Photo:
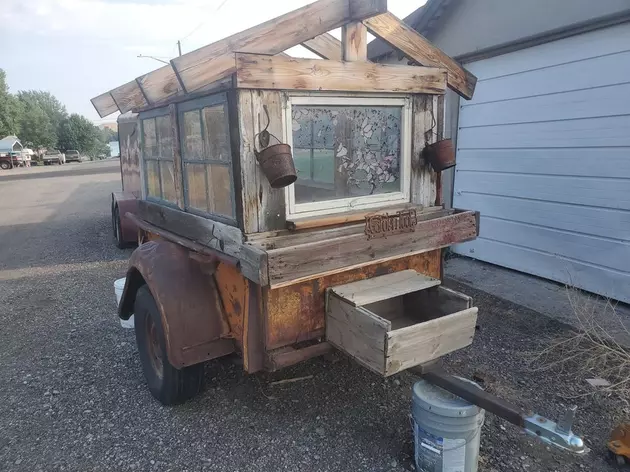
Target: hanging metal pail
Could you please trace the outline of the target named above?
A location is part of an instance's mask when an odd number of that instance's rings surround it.
[[[451,139],[444,139],[428,145],[424,148],[423,153],[424,157],[429,161],[435,171],[439,172],[454,166],[456,165],[456,158],[453,143]]]
[[[292,155],[291,146],[281,143],[267,147],[256,154],[258,161],[263,172],[270,183],[272,188],[282,188],[292,184],[297,180],[297,176]]]

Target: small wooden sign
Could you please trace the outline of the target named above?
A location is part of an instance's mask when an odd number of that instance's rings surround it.
[[[418,221],[415,208],[408,210],[403,210],[399,211],[395,214],[389,215],[389,213],[366,216],[365,227],[364,231],[368,238],[368,240],[381,237],[386,238],[387,236],[405,233],[414,232]]]

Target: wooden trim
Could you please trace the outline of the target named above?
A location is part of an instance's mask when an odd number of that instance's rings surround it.
[[[448,86],[461,96],[467,99],[471,99],[473,95],[477,78],[458,63],[432,44],[426,39],[391,13],[388,12],[362,21],[371,33],[380,38],[395,48],[401,51],[406,56],[424,66],[438,67],[445,68],[448,72]]]
[[[335,60],[339,61],[343,60],[342,53],[342,43],[329,33],[325,33],[301,43],[301,45],[310,51],[324,59]]]
[[[181,137],[179,131],[177,106],[174,103],[169,106],[169,112],[171,124],[171,128],[173,135],[173,164],[174,184],[177,206],[180,208],[184,208],[184,195],[182,173]]]
[[[256,54],[236,53],[236,87],[252,89],[338,91],[445,94],[447,74],[442,69],[397,65],[390,65],[359,62],[344,62],[325,60],[289,58]]]
[[[125,113],[132,110],[132,109],[142,107],[148,105],[143,92],[135,79],[131,81],[110,91],[112,97],[121,113]]]
[[[101,118],[103,118],[119,110],[117,105],[109,91],[91,99],[91,101],[95,109]]]
[[[434,120],[436,117],[434,111],[434,101],[432,96],[422,95],[413,96],[413,125],[411,173],[411,202],[419,205],[430,206],[434,205],[436,197],[435,173],[429,163],[423,156],[423,150],[426,144],[435,142],[436,138],[437,126]]]
[[[334,349],[330,343],[324,341],[317,344],[315,344],[299,349],[288,349],[282,348],[275,352],[273,351],[267,354],[267,370],[272,371],[272,372],[283,368],[288,367],[307,360],[316,357],[332,352]]]
[[[320,0],[296,10],[176,58],[170,62],[178,73],[188,91],[194,91],[202,89],[209,83],[228,76],[236,70],[232,55],[236,51],[264,54],[276,54],[342,25],[350,21],[358,21],[386,11],[386,1],[342,0]]]
[[[475,212],[465,211],[446,216],[419,221],[414,232],[368,240],[365,234],[356,234],[278,249],[268,250],[269,279],[272,288],[307,279],[315,275],[347,269],[363,264],[439,249],[454,244],[474,239],[477,235]]]
[[[153,105],[152,104],[142,87],[142,86],[141,82],[137,79],[135,79],[137,84],[140,89],[145,100],[149,107],[150,106]]]
[[[360,22],[347,23],[342,28],[342,53],[344,61],[367,61],[367,28]]]
[[[287,229],[292,231],[338,225],[354,222],[364,221],[366,217],[377,213],[381,213],[385,210],[390,213],[394,213],[398,211],[412,208],[417,210],[418,212],[422,211],[422,206],[411,204],[404,204],[404,205],[368,210],[353,211],[335,214],[328,216],[322,216],[305,218],[294,220],[287,220]]]

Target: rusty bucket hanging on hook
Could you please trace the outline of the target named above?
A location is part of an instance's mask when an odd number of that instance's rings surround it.
[[[431,144],[427,144],[423,150],[423,156],[432,166],[435,171],[439,172],[454,166],[456,165],[456,160],[454,147],[451,139],[443,139]]]
[[[291,146],[284,144],[267,130],[269,123],[268,107],[264,106],[264,110],[267,116],[267,125],[264,130],[257,134],[254,140],[255,147],[254,151],[261,168],[272,188],[282,188],[292,184],[297,180],[297,176],[292,155]],[[271,145],[269,143],[272,136],[279,143]],[[257,143],[261,150],[259,151],[256,147]]]

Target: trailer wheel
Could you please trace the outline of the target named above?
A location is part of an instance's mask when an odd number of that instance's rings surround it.
[[[124,249],[128,247],[128,243],[124,240],[122,232],[120,214],[118,206],[114,205],[112,209],[112,220],[113,230],[116,246],[120,249]]]
[[[202,390],[204,377],[204,364],[198,364],[180,369],[176,369],[168,360],[166,352],[166,343],[160,314],[155,301],[148,287],[144,285],[137,291],[134,309],[134,316],[135,332],[142,368],[151,394],[164,405],[172,405],[181,403],[193,397]]]

